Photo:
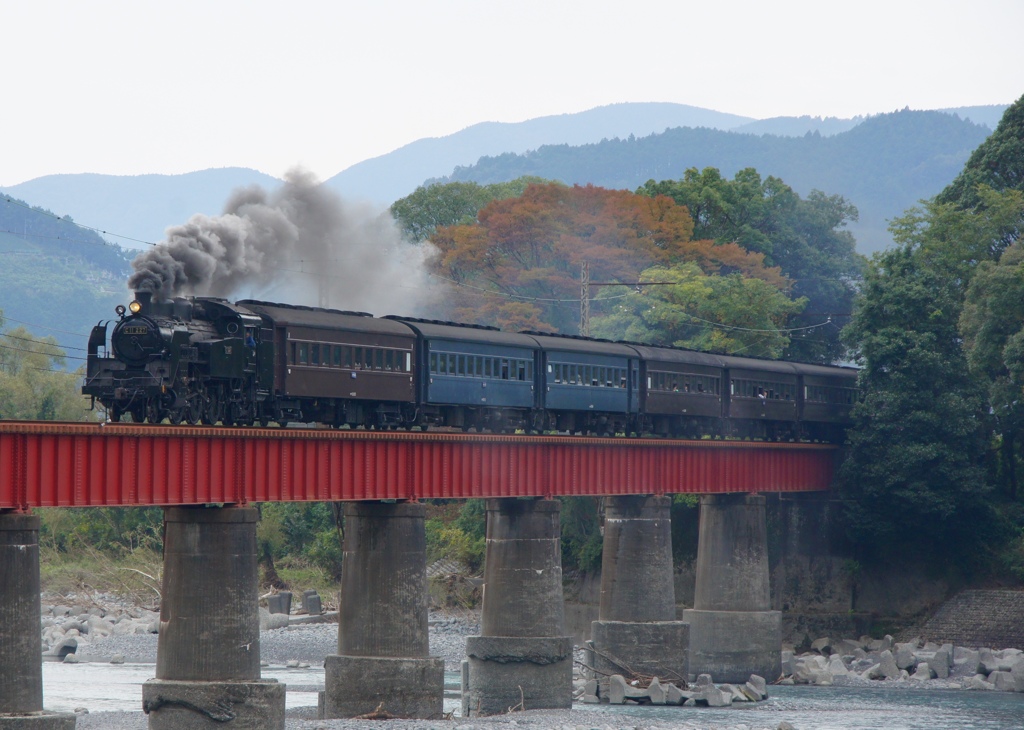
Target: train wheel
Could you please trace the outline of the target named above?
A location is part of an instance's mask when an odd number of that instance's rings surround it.
[[[184,414],[183,409],[179,408],[173,408],[168,413],[168,419],[172,425],[179,425],[182,423]]]
[[[140,423],[144,422],[146,411],[145,402],[134,404],[128,409],[134,423]]]
[[[202,420],[207,425],[215,425],[220,418],[219,409],[219,401],[216,391],[211,390],[208,395],[207,401],[203,410]]]
[[[189,425],[197,425],[201,419],[202,413],[202,405],[199,394],[195,394],[188,399],[185,409],[185,419]]]
[[[149,401],[146,408],[146,417],[150,423],[157,424],[163,421],[166,414],[159,401],[155,398]]]

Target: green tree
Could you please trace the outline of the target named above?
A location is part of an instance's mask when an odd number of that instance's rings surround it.
[[[806,303],[805,299],[792,301],[783,291],[761,279],[743,277],[739,274],[707,275],[695,263],[685,263],[670,267],[652,267],[641,273],[639,280],[663,283],[628,293],[609,315],[593,320],[592,330],[596,336],[612,339],[622,339],[708,351],[768,357],[779,357],[791,338],[783,328],[788,318],[799,312]]]
[[[770,176],[764,179],[752,168],[741,169],[732,180],[725,179],[716,168],[688,169],[681,180],[649,181],[637,191],[646,195],[666,195],[688,209],[694,221],[694,239],[711,239],[718,244],[734,242],[748,251],[764,254],[766,265],[780,267],[782,273],[793,281],[793,298],[807,298],[805,313],[794,316],[790,322],[793,328],[808,327],[831,320],[838,326],[804,331],[804,335],[790,341],[785,356],[804,360],[833,361],[843,354],[838,325],[848,321],[857,282],[863,274],[864,259],[856,253],[852,234],[842,228],[859,217],[856,208],[840,196],[813,191],[804,200],[780,179]]]
[[[985,207],[986,202],[979,190],[982,185],[997,191],[1011,189],[1024,190],[1024,95],[1006,110],[995,130],[972,154],[958,177],[935,198],[940,203],[952,204],[961,209],[972,210]]]
[[[66,356],[53,337],[36,338],[22,326],[0,336],[0,419],[86,421],[95,419],[95,415],[89,411],[80,391],[80,382],[84,371],[69,372],[63,369],[66,363]]]
[[[970,283],[960,321],[968,363],[973,374],[981,379],[987,389],[988,401],[995,424],[1000,455],[999,475],[1010,499],[1016,499],[1018,492],[1017,461],[1017,446],[1024,428],[1024,246],[1018,241],[1005,250],[997,263],[985,261],[980,264]]]
[[[414,192],[392,204],[390,211],[409,240],[417,242],[429,239],[438,227],[474,223],[480,209],[491,201],[517,197],[521,195],[529,184],[547,182],[540,177],[524,176],[512,181],[482,186],[474,182],[435,183],[417,188]]]
[[[848,454],[838,478],[846,506],[848,530],[865,554],[878,558],[904,544],[911,535],[916,546],[944,556],[975,547],[988,536],[976,528],[990,517],[986,495],[989,490],[982,465],[986,446],[980,390],[969,376],[956,325],[962,294],[956,281],[922,263],[919,248],[903,245],[877,256],[870,267],[853,318],[843,333],[859,353],[863,368],[859,379],[865,397],[855,407]]]

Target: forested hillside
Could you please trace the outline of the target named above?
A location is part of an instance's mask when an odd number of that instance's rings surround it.
[[[986,570],[1001,567],[1024,579],[1024,512],[1019,485],[1022,464],[1020,442],[1024,436],[1024,254],[1024,96],[1006,111],[995,132],[972,153],[960,173],[937,195],[906,211],[892,226],[896,246],[872,259],[844,337],[864,365],[859,378],[864,398],[854,407],[855,423],[840,478],[848,532],[861,556],[882,562],[896,554],[917,553],[963,571],[966,580],[977,582]]]
[[[0,308],[10,328],[24,326],[36,336],[52,335],[68,353],[67,366],[73,369],[84,362],[85,348],[89,330],[100,318],[113,318],[114,305],[125,302],[128,294],[125,284],[129,270],[129,255],[119,247],[103,240],[98,233],[81,228],[68,218],[60,218],[9,196],[1,196],[0,201]]]
[[[681,179],[688,168],[716,167],[727,178],[748,167],[782,179],[803,196],[814,190],[843,196],[860,211],[859,222],[850,224],[862,253],[883,249],[892,241],[886,230],[887,222],[918,201],[935,195],[956,176],[972,151],[989,135],[989,129],[941,112],[903,111],[869,118],[849,131],[827,137],[812,133],[798,138],[769,135],[758,136],[703,128],[679,128],[641,138],[614,139],[576,147],[562,145],[542,147],[533,152],[482,158],[477,164],[456,169],[447,180],[490,184],[528,175],[565,182],[634,190],[649,180]]]
[[[196,213],[215,215],[222,213],[224,202],[235,189],[256,184],[271,190],[282,184],[280,180],[252,169],[242,168],[219,168],[192,172],[180,175],[142,175],[130,176],[95,174],[74,174],[48,175],[0,190],[12,196],[53,211],[59,215],[70,214],[84,224],[102,228],[115,235],[108,238],[128,248],[144,247],[139,241],[160,242],[167,227],[183,223]]]

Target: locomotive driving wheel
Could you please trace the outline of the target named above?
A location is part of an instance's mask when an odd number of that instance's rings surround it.
[[[218,395],[215,390],[210,390],[202,414],[202,420],[205,425],[215,425],[220,418],[220,408]]]
[[[202,415],[202,404],[201,395],[197,393],[193,393],[188,396],[186,405],[184,409],[185,413],[185,419],[189,425],[195,425],[200,422]]]
[[[166,409],[162,407],[162,406],[158,398],[152,398],[147,402],[145,414],[150,423],[157,424],[161,422],[166,415]]]

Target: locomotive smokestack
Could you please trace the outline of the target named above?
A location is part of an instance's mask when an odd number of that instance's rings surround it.
[[[135,292],[134,296],[136,301],[141,305],[141,307],[138,313],[141,314],[148,314],[151,308],[152,298],[152,292],[140,290]]]

